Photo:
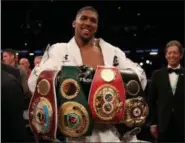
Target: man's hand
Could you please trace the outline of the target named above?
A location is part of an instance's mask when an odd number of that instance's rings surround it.
[[[152,125],[151,127],[150,125],[150,130],[151,134],[154,138],[158,138],[158,130],[157,125]]]

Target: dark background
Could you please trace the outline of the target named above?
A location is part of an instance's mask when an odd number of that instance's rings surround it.
[[[153,70],[160,68],[166,64],[164,57],[164,48],[166,43],[171,40],[179,40],[184,46],[184,1],[174,2],[162,2],[158,1],[154,2],[137,2],[111,1],[113,2],[99,1],[90,2],[84,1],[79,2],[69,1],[57,1],[53,0],[51,1],[42,1],[44,2],[30,1],[26,2],[22,1],[13,2],[7,1],[1,1],[1,34],[2,38],[1,41],[1,49],[10,48],[17,50],[19,57],[28,57],[32,63],[34,56],[29,56],[29,52],[33,52],[37,55],[42,54],[42,50],[44,50],[49,42],[51,44],[58,42],[68,42],[73,35],[72,21],[74,20],[76,13],[81,7],[89,5],[92,6],[98,10],[100,18],[99,26],[99,30],[96,37],[100,37],[114,45],[117,46],[126,52],[128,57],[132,59],[135,62],[143,62],[143,67],[146,72],[148,77],[150,77]],[[152,49],[158,51],[158,55],[152,56],[148,54]],[[150,60],[153,64],[146,64],[146,60]]]

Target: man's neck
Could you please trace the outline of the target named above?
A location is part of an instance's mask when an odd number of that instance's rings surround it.
[[[95,39],[93,38],[90,40],[86,42],[85,42],[81,39],[77,37],[75,37],[76,42],[80,49],[89,48],[94,46]]]

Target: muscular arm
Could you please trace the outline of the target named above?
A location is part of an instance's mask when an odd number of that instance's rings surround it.
[[[135,71],[138,76],[141,83],[141,85],[144,91],[145,89],[147,84],[147,80],[145,72],[140,66],[132,61],[126,57],[125,53],[123,52],[118,48],[116,50],[116,54],[118,57],[119,65],[119,69],[133,69],[131,70]]]

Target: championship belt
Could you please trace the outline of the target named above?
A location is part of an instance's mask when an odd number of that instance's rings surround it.
[[[119,123],[122,118],[124,114],[125,96],[125,87],[121,76],[120,73],[117,68],[113,67],[99,66],[97,66],[94,76],[89,94],[89,100],[88,100],[92,115],[94,121],[98,122],[107,123]]]
[[[39,76],[37,82],[37,84],[34,95],[32,97],[29,106],[29,121],[30,127],[32,131],[36,136],[41,136],[39,137],[45,138],[49,140],[56,140],[57,124],[58,119],[57,114],[57,105],[55,87],[55,81],[57,74],[57,72],[55,71],[43,71]]]
[[[75,66],[63,66],[61,70],[57,88],[57,97],[59,108],[58,107],[59,123],[59,129],[61,133],[65,136],[70,137],[78,137],[87,135],[91,135],[92,129],[92,120],[91,113],[89,108],[88,103],[86,98],[82,87],[79,81],[79,77],[80,71],[79,67]]]
[[[127,70],[120,70],[121,75],[125,83],[126,89],[126,97],[125,110],[124,115],[121,121],[121,123],[124,123],[127,127],[131,127],[140,126],[145,123],[146,117],[148,116],[149,108],[143,98],[144,96],[144,91],[143,91],[138,77],[136,73],[130,69],[125,69]]]
[[[127,99],[126,102],[125,107],[126,105],[125,109],[126,108],[124,113],[123,120],[122,119],[123,123],[128,127],[131,127],[140,126],[144,124],[148,115],[149,111],[149,107],[148,106],[142,97],[136,97],[138,98]]]
[[[126,92],[126,99],[130,98],[134,98],[139,96],[143,96],[144,94],[144,93],[141,86],[139,79],[137,75],[133,70],[129,69],[124,69],[126,70],[119,70],[120,73],[125,84]]]
[[[147,116],[148,116],[148,106],[144,100],[143,98],[144,96],[144,92],[141,86],[140,81],[137,74],[132,70],[130,69],[126,69],[122,70],[119,70],[120,73],[124,82],[124,84],[126,91],[126,96],[125,109],[123,117],[120,122],[120,124],[117,124],[116,127],[120,134],[126,137],[123,138],[127,138],[129,136],[133,136],[134,133],[135,135],[139,133],[140,126],[144,124]],[[135,132],[135,129],[139,129],[137,130]],[[131,131],[134,131],[132,134]]]

